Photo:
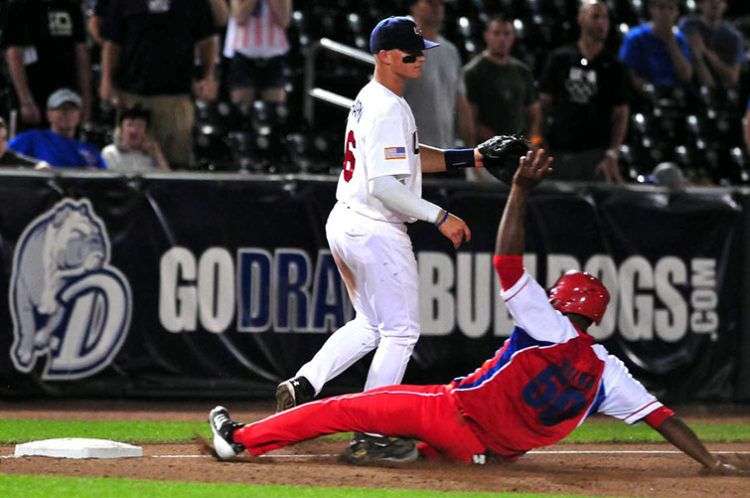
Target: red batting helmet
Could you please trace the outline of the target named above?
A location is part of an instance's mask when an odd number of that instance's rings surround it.
[[[601,320],[606,310],[610,297],[609,292],[599,279],[587,273],[570,270],[560,277],[549,292],[549,300],[553,307],[563,313],[575,313],[586,317],[598,324]]]

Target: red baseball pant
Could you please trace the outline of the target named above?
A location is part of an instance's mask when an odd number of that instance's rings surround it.
[[[471,462],[473,455],[485,453],[485,449],[460,415],[451,392],[446,385],[394,385],[370,390],[362,393],[333,397],[305,404],[247,425],[234,432],[233,440],[245,446],[248,452],[256,456],[298,442],[337,432],[362,432],[417,439],[425,443],[420,449],[427,457],[438,455],[465,462]]]

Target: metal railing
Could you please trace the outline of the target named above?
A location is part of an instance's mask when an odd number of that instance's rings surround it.
[[[321,50],[329,51],[357,61],[374,65],[374,57],[366,52],[326,38],[322,38],[307,49],[305,56],[304,95],[304,117],[310,125],[314,125],[314,104],[315,98],[340,107],[348,108],[353,104],[353,100],[346,97],[324,89],[315,87],[316,65],[316,57]]]

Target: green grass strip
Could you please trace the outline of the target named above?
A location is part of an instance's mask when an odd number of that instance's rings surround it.
[[[87,421],[65,420],[0,419],[0,443],[5,444],[44,439],[71,437],[94,438],[108,439],[131,443],[176,443],[189,441],[197,434],[207,437],[210,432],[207,422],[171,421]]]
[[[609,419],[599,419],[585,422],[563,441],[567,443],[664,443],[664,439],[660,434],[644,423],[640,423],[629,426],[620,421]],[[745,442],[750,441],[750,424],[724,423],[711,423],[691,421],[687,423],[705,443],[733,442]]]
[[[132,443],[178,443],[191,441],[195,435],[209,437],[210,431],[206,422],[200,421],[95,421],[12,419],[0,419],[0,444],[10,444],[43,439],[69,437],[103,438]],[[643,423],[630,426],[613,419],[596,419],[585,423],[574,431],[564,442],[571,443],[632,443],[663,442],[663,438],[655,431]],[[690,425],[704,442],[750,442],[750,424],[691,422]],[[326,437],[331,440],[344,441],[350,439],[351,434],[338,434]]]
[[[285,497],[302,498],[488,498],[508,497],[519,498],[561,498],[573,495],[516,493],[472,492],[444,492],[429,490],[396,490],[361,488],[345,488],[227,484],[219,484],[188,482],[138,480],[111,478],[98,478],[64,477],[41,475],[0,475],[0,496],[7,498],[64,498],[68,497],[83,498],[172,498],[176,497],[189,498],[209,497],[214,498],[281,498]]]

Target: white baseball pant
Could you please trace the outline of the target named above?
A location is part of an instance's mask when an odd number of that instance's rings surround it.
[[[371,219],[357,213],[339,201],[331,211],[326,226],[326,232],[330,248],[346,287],[356,313],[355,318],[334,332],[310,362],[302,366],[295,376],[306,376],[318,394],[327,381],[337,376],[373,349],[377,348],[368,373],[365,390],[400,383],[420,332],[419,320],[417,267],[411,242],[404,225]]]

